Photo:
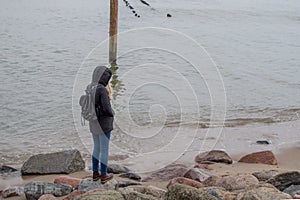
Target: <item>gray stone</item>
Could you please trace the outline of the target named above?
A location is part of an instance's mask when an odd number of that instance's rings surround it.
[[[129,173],[124,173],[119,176],[122,178],[126,178],[135,180],[140,181],[141,180],[141,176],[137,174],[132,172],[127,172]]]
[[[213,151],[205,152],[200,154],[195,157],[195,162],[198,163],[203,163],[212,162],[223,163],[230,164],[232,163],[232,159],[226,152],[219,150],[211,150]]]
[[[26,184],[24,188],[24,192],[27,200],[35,200],[39,199],[42,195],[47,194],[51,194],[57,197],[63,196],[67,195],[73,191],[72,186],[65,184],[58,184],[42,182],[33,182]]]
[[[109,190],[114,190],[118,188],[118,184],[119,185],[117,180],[115,179],[113,179],[109,181],[104,184],[103,185],[104,189]]]
[[[143,181],[156,180],[165,181],[170,180],[177,177],[183,177],[184,175],[188,170],[188,169],[185,165],[179,164],[171,164],[155,172],[154,172],[143,180]]]
[[[273,186],[269,184],[262,184],[260,185],[250,186],[240,193],[238,194],[237,199],[238,200],[274,200],[291,199],[291,196],[282,192],[281,192]]]
[[[132,171],[128,168],[124,166],[118,164],[114,164],[112,163],[108,165],[108,173],[118,174],[131,172]]]
[[[85,192],[96,189],[101,188],[103,189],[103,186],[100,181],[93,181],[93,179],[91,178],[86,178],[81,180],[77,187],[77,190]]]
[[[224,188],[220,187],[206,187],[204,188],[200,188],[200,190],[203,190],[212,195],[217,199],[220,200],[236,200],[237,196],[237,194],[233,193],[230,192],[225,190]]]
[[[120,192],[113,190],[95,189],[97,190],[90,191],[88,192],[74,197],[72,200],[124,200],[124,198],[122,194]]]
[[[216,186],[222,187],[229,191],[234,190],[240,190],[245,188],[249,186],[258,184],[259,182],[257,179],[257,178],[250,174],[235,174],[237,175],[232,175],[223,177],[216,181]]]
[[[114,189],[118,188],[118,181],[117,181],[114,179],[113,179],[109,181],[104,184],[101,184],[100,180],[98,181],[93,181],[93,179],[91,178],[85,178],[87,179],[82,179],[77,187],[78,190],[81,191],[85,192],[90,191],[96,189],[105,189],[116,190]]]
[[[289,194],[294,197],[295,195],[299,195],[300,193],[300,185],[292,185],[290,186],[284,190],[282,191],[285,193]]]
[[[164,199],[166,192],[167,191],[150,185],[148,186],[131,186],[123,189],[125,190],[129,190],[138,192],[143,194],[150,195],[159,199]]]
[[[12,167],[3,165],[3,166],[0,167],[0,173],[8,174],[11,173],[19,171],[18,170]]]
[[[124,199],[129,200],[157,200],[160,199],[153,196],[145,194],[140,193],[136,191],[128,190],[122,190],[120,191],[124,198]]]
[[[268,180],[267,182],[271,184],[281,191],[282,191],[287,188],[291,185],[300,185],[300,173],[297,171],[292,171],[290,172],[282,173],[275,176]]]
[[[182,177],[178,177],[176,178],[172,178],[174,179],[170,180],[167,186],[167,188],[171,187],[173,185],[178,184],[182,184],[190,186],[196,188],[201,188],[205,186],[203,184],[199,182],[188,178]]]
[[[21,171],[22,175],[39,174],[66,174],[71,173],[82,170],[85,168],[85,163],[82,158],[80,152],[77,150],[67,150],[67,151],[45,154],[40,154],[32,156],[23,164]]]
[[[269,171],[255,172],[251,174],[254,176],[260,181],[265,181],[269,179],[278,174],[278,172],[271,170]]]
[[[214,188],[209,188],[208,190],[207,188],[207,193],[213,196],[217,199],[219,200],[223,200],[219,195],[216,190],[212,189]]]
[[[217,198],[210,194],[205,191],[194,188],[186,185],[176,184],[172,186],[171,186],[166,194],[166,200],[218,200]]]
[[[130,186],[139,185],[143,185],[141,183],[128,181],[119,181],[117,186],[118,188],[122,188]]]
[[[24,188],[22,187],[9,187],[5,189],[2,192],[2,197],[5,198],[16,196],[20,196],[24,194]]]
[[[202,182],[213,176],[215,176],[206,171],[199,168],[193,168],[191,169],[187,172],[184,175],[184,177],[197,181]]]

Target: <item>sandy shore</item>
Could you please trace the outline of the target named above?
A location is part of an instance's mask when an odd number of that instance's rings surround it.
[[[234,162],[234,163],[229,165],[225,164],[218,163],[209,165],[210,170],[207,170],[211,173],[215,175],[222,176],[234,174],[239,173],[251,173],[261,171],[273,170],[277,172],[283,172],[295,170],[300,171],[300,163],[296,156],[300,154],[300,147],[293,147],[289,148],[283,150],[283,151],[276,155],[278,161],[278,165],[251,164]],[[9,186],[24,186],[26,183],[39,181],[44,182],[53,182],[54,180],[60,174],[52,174],[54,175],[31,176],[9,175],[1,177],[1,181],[0,188],[2,190]],[[163,182],[157,181],[151,181],[147,182],[143,182],[143,184],[148,185],[154,185],[161,188],[166,189],[168,181]],[[87,170],[69,174],[69,176],[79,178],[83,178],[91,175],[91,171],[85,171]],[[12,197],[7,199],[16,200],[22,200],[26,199],[24,195],[20,197]],[[121,178],[117,175],[114,176],[118,180],[129,180]]]
[[[273,170],[279,172],[293,171],[294,170],[300,171],[300,162],[299,158],[300,154],[300,133],[297,132],[300,130],[300,121],[295,122],[283,123],[257,126],[257,125],[234,128],[225,128],[221,136],[212,134],[205,138],[203,137],[205,129],[199,130],[191,145],[189,147],[174,163],[182,163],[193,168],[194,162],[194,158],[199,152],[199,146],[203,145],[203,141],[210,145],[208,145],[210,149],[223,149],[231,156],[234,161],[231,165],[217,163],[208,166],[211,168],[209,172],[216,175],[221,176],[239,173],[250,173],[267,170]],[[10,186],[22,186],[27,183],[35,181],[52,182],[58,175],[28,176],[20,176],[20,174],[15,174],[11,175],[0,175],[0,191]],[[262,150],[269,150],[273,151],[278,161],[278,165],[249,164],[236,162],[244,155]],[[158,160],[165,160],[166,157],[170,152],[174,154],[174,151],[158,154],[150,159],[143,159],[139,166],[134,159],[129,159],[117,161],[111,161],[127,166],[136,171],[143,176],[144,174],[138,169],[145,167],[151,162]],[[86,170],[70,174],[73,177],[82,178],[91,174],[91,171]],[[272,140],[272,145],[259,145],[254,142],[260,138],[264,138]],[[168,182],[144,182],[145,185],[153,185],[165,189]],[[22,197],[14,197],[8,199],[26,199],[23,195]],[[125,180],[116,175],[115,176],[117,180]],[[19,169],[20,169],[20,166],[12,166]],[[189,138],[187,138],[180,140],[181,142]],[[88,161],[91,159],[89,158],[84,158]],[[160,166],[158,162],[157,166]]]

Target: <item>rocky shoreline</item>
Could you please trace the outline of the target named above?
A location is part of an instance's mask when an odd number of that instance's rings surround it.
[[[279,169],[276,157],[272,151],[266,151],[254,152],[243,156],[235,163],[231,157],[225,151],[219,150],[215,150],[195,155],[195,163],[192,167],[181,163],[174,163],[156,171],[148,174],[138,174],[129,168],[116,163],[109,164],[109,172],[115,174],[115,178],[105,184],[92,180],[91,175],[91,171],[85,171],[85,164],[78,150],[69,150],[67,151],[45,154],[34,155],[25,162],[20,170],[7,166],[1,166],[1,174],[7,175],[19,173],[26,180],[22,184],[18,184],[5,188],[1,188],[1,197],[9,199],[48,200],[56,200],[60,199],[67,200],[92,200],[96,199],[105,200],[116,200],[120,199],[131,200],[152,200],[156,199],[177,200],[196,200],[200,199],[215,200],[244,200],[251,199],[258,200],[295,199],[300,198],[300,172],[296,170]],[[237,164],[248,166],[247,170],[235,170]]]

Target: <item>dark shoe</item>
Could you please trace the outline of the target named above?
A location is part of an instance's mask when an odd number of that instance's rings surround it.
[[[101,177],[100,173],[98,171],[94,171],[96,172],[93,172],[93,181],[98,181]]]
[[[101,175],[101,183],[104,184],[113,178],[113,174],[105,174]]]

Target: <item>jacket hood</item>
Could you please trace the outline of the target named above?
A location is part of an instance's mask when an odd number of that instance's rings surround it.
[[[112,75],[112,73],[110,69],[104,66],[97,66],[94,70],[92,80],[92,84],[97,84],[99,83],[105,86],[107,85]]]

